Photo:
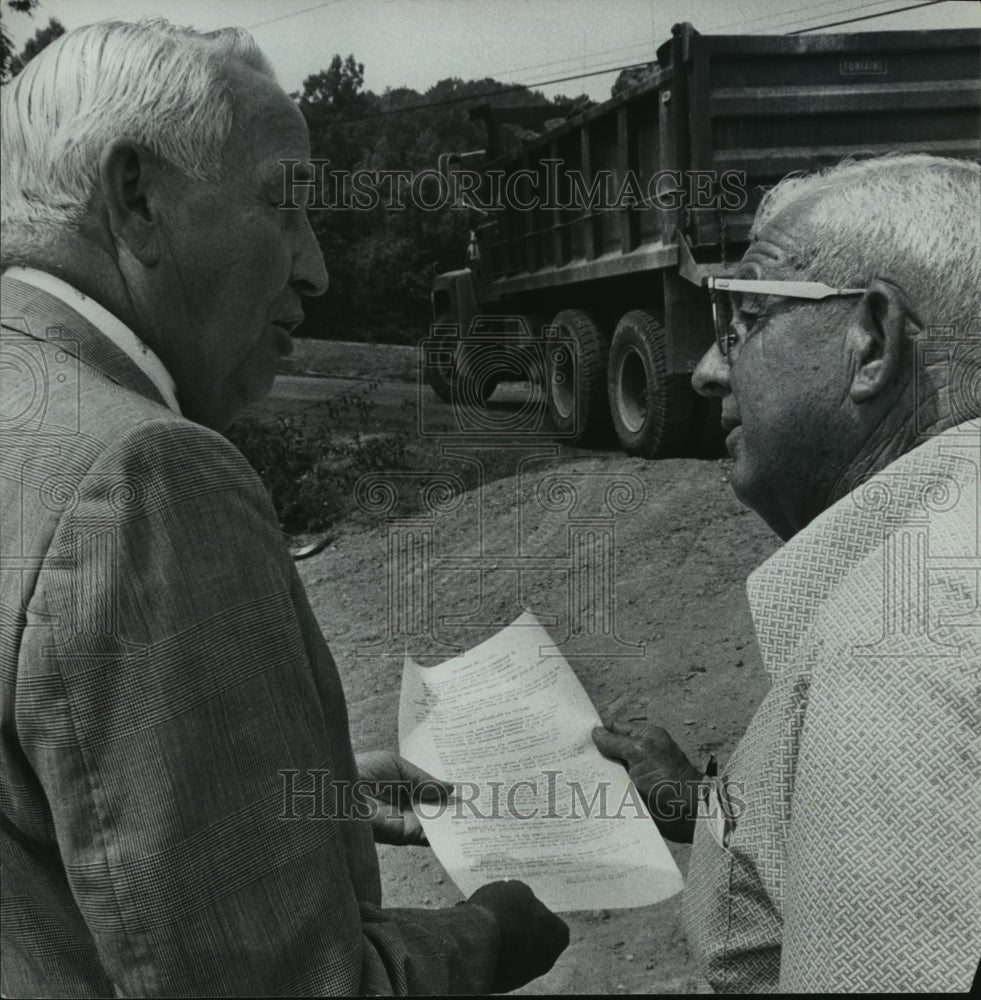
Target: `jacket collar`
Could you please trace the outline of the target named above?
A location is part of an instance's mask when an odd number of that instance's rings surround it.
[[[166,402],[154,384],[129,357],[96,327],[60,299],[43,290],[4,275],[0,281],[0,292],[4,327],[24,334],[36,340],[55,342],[66,352],[119,385],[166,406]]]

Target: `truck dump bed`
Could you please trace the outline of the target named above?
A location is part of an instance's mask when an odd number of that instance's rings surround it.
[[[740,253],[763,188],[792,171],[838,162],[843,156],[915,151],[978,158],[981,103],[981,32],[963,30],[790,36],[702,36],[685,24],[658,52],[658,63],[646,81],[487,164],[485,173],[502,172],[502,188],[517,193],[527,209],[507,203],[485,239],[486,293],[493,298],[667,266],[676,262],[675,229],[680,226],[702,260],[732,259]]]
[[[439,330],[426,376],[441,399],[464,406],[484,403],[500,380],[526,378],[544,383],[547,422],[557,436],[572,443],[601,440],[611,424],[623,449],[649,458],[688,453],[718,433],[718,413],[691,389],[690,374],[715,337],[705,277],[731,271],[746,248],[750,227],[764,190],[792,171],[808,171],[852,157],[915,152],[976,159],[981,153],[981,30],[956,30],[784,36],[702,36],[686,23],[675,27],[645,77],[610,101],[566,120],[538,135],[524,128],[524,144],[503,152],[494,145],[501,134],[489,127],[489,154],[477,190],[487,209],[464,269],[436,276],[431,299]]]

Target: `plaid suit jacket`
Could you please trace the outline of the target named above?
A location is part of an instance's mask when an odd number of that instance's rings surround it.
[[[106,338],[61,301],[7,277],[3,281],[2,563],[0,603],[2,705],[3,993],[8,996],[301,995],[488,991],[495,965],[500,932],[490,912],[468,904],[445,910],[383,910],[375,849],[367,822],[339,819],[328,804],[284,796],[283,771],[296,771],[295,789],[312,789],[317,771],[324,787],[356,777],[344,698],[334,663],[309,607],[263,487],[243,458],[224,438],[167,410],[149,380]]]

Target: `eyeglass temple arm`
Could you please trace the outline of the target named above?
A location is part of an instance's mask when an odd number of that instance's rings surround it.
[[[679,276],[697,286],[710,289],[725,290],[718,285],[718,281],[726,281],[733,290],[739,290],[738,285],[740,281],[725,274],[727,268],[721,264],[699,264],[695,262],[689,240],[680,228],[676,228],[675,234],[678,250],[678,260]],[[833,296],[863,294],[866,289],[846,288],[834,288],[822,282],[775,282],[773,294],[817,300]],[[758,286],[755,290],[762,291]]]
[[[743,291],[760,294],[771,294],[784,297],[812,299],[816,300],[837,296],[864,294],[865,288],[838,288],[830,286],[823,282],[807,281],[752,279],[739,279],[724,277],[708,277],[705,284],[711,289],[722,291]]]

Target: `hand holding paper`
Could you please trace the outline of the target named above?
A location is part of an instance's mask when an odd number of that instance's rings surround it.
[[[378,801],[380,806],[372,811],[370,819],[375,842],[393,845],[424,845],[428,843],[420,821],[411,808],[412,801],[417,798],[429,802],[446,802],[453,789],[401,757],[388,751],[373,751],[356,755],[359,780],[370,784],[370,797]]]
[[[703,781],[703,774],[694,767],[666,730],[657,726],[630,728],[614,723],[607,728],[599,727],[592,731],[593,742],[605,757],[623,762],[631,779],[643,797],[662,835],[675,842],[691,843],[694,831],[697,786]]]

